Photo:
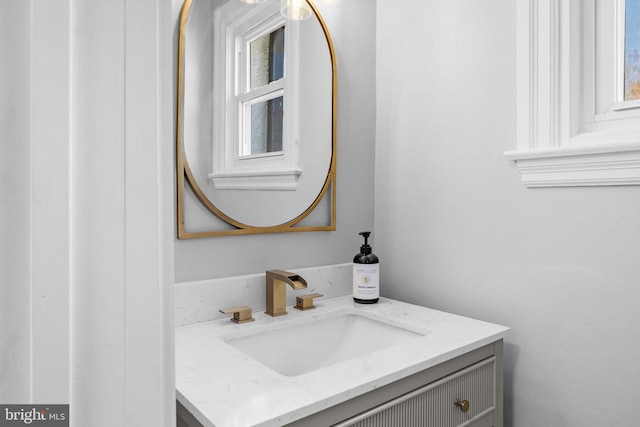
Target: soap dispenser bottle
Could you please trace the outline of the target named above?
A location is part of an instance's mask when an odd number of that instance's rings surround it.
[[[367,243],[371,232],[366,231],[358,233],[364,237],[364,243],[361,247],[360,252],[353,258],[353,298],[356,303],[367,304],[377,303],[379,299],[379,261],[377,256],[372,253],[372,247]]]

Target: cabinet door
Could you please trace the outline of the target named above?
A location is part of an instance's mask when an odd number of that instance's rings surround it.
[[[493,417],[496,405],[496,357],[491,357],[425,386],[397,398],[337,425],[336,427],[345,427],[349,426],[360,427],[397,426],[410,427],[452,427],[493,425]]]

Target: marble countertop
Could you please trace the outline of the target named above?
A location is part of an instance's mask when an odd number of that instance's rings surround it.
[[[176,352],[176,379],[177,399],[206,427],[265,426],[278,426],[297,420],[433,366],[503,338],[509,328],[448,313],[384,298],[376,304],[367,305],[355,304],[350,296],[328,299],[317,299],[315,310],[300,311],[287,307],[288,315],[274,318],[262,312],[254,313],[255,322],[239,324],[223,319],[177,327],[175,336]],[[224,342],[220,337],[280,323],[307,320],[310,316],[320,317],[345,309],[389,319],[417,330],[424,330],[426,335],[361,356],[297,376],[283,376],[272,370]]]

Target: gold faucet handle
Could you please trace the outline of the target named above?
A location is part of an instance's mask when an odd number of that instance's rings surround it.
[[[250,322],[256,320],[252,316],[252,311],[251,307],[247,306],[240,306],[236,307],[221,309],[219,311],[224,314],[228,314],[233,313],[233,317],[230,320],[237,323],[243,323]]]
[[[325,296],[323,294],[315,293],[309,294],[296,297],[296,304],[294,308],[304,311],[305,310],[315,309],[316,308],[313,304],[313,299]]]

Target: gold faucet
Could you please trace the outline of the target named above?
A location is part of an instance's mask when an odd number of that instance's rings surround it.
[[[294,273],[281,270],[268,270],[266,273],[266,313],[274,317],[287,314],[286,307],[286,284],[290,285],[295,290],[303,289],[307,287],[306,281],[300,276]]]

